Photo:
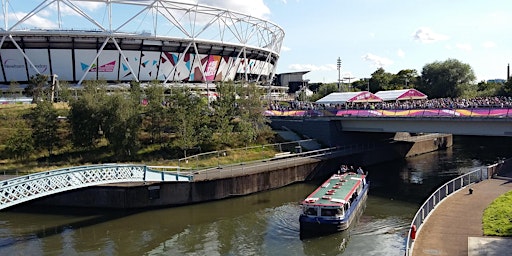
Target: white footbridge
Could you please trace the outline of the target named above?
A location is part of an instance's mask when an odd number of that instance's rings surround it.
[[[71,190],[92,186],[112,183],[135,182],[189,182],[194,178],[188,174],[181,174],[178,172],[160,171],[152,169],[153,167],[142,165],[116,164],[102,164],[100,165],[93,165],[74,167],[36,173],[0,181],[0,210],[35,199]]]

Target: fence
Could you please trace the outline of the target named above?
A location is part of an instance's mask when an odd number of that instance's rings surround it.
[[[262,145],[242,148],[207,152],[198,154],[191,156],[178,159],[178,169],[198,170],[221,167],[227,164],[231,164],[235,163],[239,164],[244,163],[251,162],[257,159],[268,159],[274,157],[276,152],[282,153],[283,152],[298,153],[302,152],[303,145],[316,141],[312,139],[306,139],[308,140],[303,140],[288,142]],[[247,152],[251,151],[252,156]]]
[[[233,163],[206,168],[185,170],[192,173],[193,179],[194,181],[203,180],[207,180],[251,174],[263,170],[270,170],[279,169],[279,167],[304,164],[313,161],[310,159],[322,157],[334,158],[342,156],[364,152],[377,149],[377,145],[370,143],[366,144],[357,144],[335,147],[321,149],[301,152],[290,152],[290,154],[276,154],[268,158],[238,163]]]
[[[436,207],[440,202],[453,193],[473,183],[476,183],[493,177],[501,170],[507,170],[507,166],[511,165],[512,158],[492,165],[478,169],[462,175],[447,182],[435,191],[424,203],[419,209],[413,219],[411,224],[411,228],[408,233],[406,244],[406,256],[409,256],[412,248],[413,241],[411,238],[412,228],[419,229],[429,215]]]
[[[448,108],[444,109],[335,109],[301,110],[279,111],[281,110],[269,110],[265,112],[265,115],[275,117],[330,117],[334,116],[341,117],[373,117],[384,118],[403,117],[448,118],[512,118],[512,108]]]

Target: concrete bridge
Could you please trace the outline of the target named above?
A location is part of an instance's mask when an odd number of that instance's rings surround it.
[[[318,124],[319,122],[330,123],[336,127],[338,132],[394,133],[398,132],[421,133],[440,133],[458,135],[491,136],[512,136],[512,108],[473,108],[471,109],[408,109],[404,110],[398,109],[383,110],[367,109],[349,109],[313,110],[267,111],[266,114],[274,122],[279,124],[275,126],[288,126],[291,124],[299,122],[305,123],[312,122]]]
[[[43,172],[28,175],[1,181],[0,186],[0,210],[25,202],[50,195],[81,188],[105,184],[123,182],[139,182],[162,181],[170,182],[183,181],[190,181],[192,177],[175,172],[165,172],[153,170],[149,166],[139,165],[105,164],[100,165],[95,165],[74,167]]]

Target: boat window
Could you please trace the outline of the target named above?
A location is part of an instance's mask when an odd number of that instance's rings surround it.
[[[317,209],[315,208],[307,208],[305,212],[307,216],[308,215],[312,215],[316,216],[317,214]]]
[[[337,209],[321,209],[321,215],[324,216],[335,216],[337,213]]]

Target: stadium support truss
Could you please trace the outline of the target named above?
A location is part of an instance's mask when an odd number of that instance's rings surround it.
[[[80,84],[85,80],[104,80],[110,82],[136,81],[185,82],[212,82],[234,80],[257,82],[264,84],[269,83],[274,76],[284,36],[284,30],[270,21],[225,9],[210,6],[163,0],[43,0],[27,9],[26,5],[32,5],[35,1],[2,0],[2,6],[4,25],[0,32],[0,83],[20,82],[25,84],[33,75],[42,74],[51,77],[57,75],[61,81],[67,81],[73,84]],[[24,4],[23,11],[16,11],[20,4]]]

